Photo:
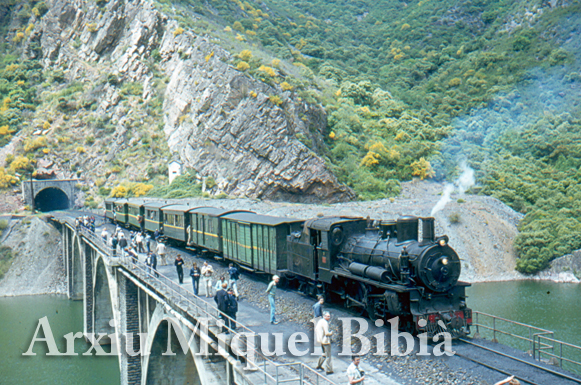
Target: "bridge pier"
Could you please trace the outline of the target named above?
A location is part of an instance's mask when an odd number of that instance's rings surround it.
[[[144,295],[140,296],[139,288],[124,276],[120,274],[119,279],[119,297],[120,307],[118,328],[121,334],[125,336],[131,335],[132,339],[121,338],[119,346],[120,354],[120,366],[121,384],[136,385],[140,385],[142,380],[142,362],[141,355],[128,355],[127,343],[131,344],[129,351],[136,352],[140,351],[142,342],[140,333],[144,330],[141,326],[140,319],[141,298],[148,299]]]

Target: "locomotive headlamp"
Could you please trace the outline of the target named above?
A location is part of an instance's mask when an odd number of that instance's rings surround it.
[[[444,239],[440,239],[439,241],[439,245],[443,247],[444,246],[446,246],[446,240]]]
[[[443,258],[442,260],[442,264],[445,265],[447,265],[449,261],[448,262],[448,258]]]

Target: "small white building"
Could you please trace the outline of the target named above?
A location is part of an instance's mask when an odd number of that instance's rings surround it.
[[[177,160],[173,160],[169,163],[168,167],[168,171],[169,175],[168,174],[169,180],[170,185],[172,182],[176,177],[181,175],[182,171],[182,163]]]

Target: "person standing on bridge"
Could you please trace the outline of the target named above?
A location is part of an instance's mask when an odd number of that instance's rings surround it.
[[[119,235],[118,244],[120,249],[122,250],[122,256],[124,259],[125,255],[126,249],[128,245],[127,239],[124,236],[123,232],[121,231],[120,230]]]
[[[103,227],[103,229],[101,233],[101,236],[104,242],[107,244],[108,236],[109,235],[106,227]]]
[[[270,306],[270,321],[272,324],[276,324],[280,323],[275,319],[275,300],[277,285],[280,279],[280,277],[276,275],[272,276],[272,280],[268,286],[266,292],[268,294],[268,298]]]
[[[199,286],[199,282],[201,274],[201,272],[197,265],[198,264],[194,262],[192,267],[190,270],[190,275],[192,278],[193,290],[195,295],[197,296],[198,294]]]
[[[318,321],[323,315],[323,310],[324,298],[323,296],[319,296],[317,303],[315,303],[312,307],[314,313],[314,317],[315,321]]]
[[[227,312],[227,306],[228,296],[227,291],[228,283],[224,281],[222,284],[221,289],[216,292],[214,299],[217,305],[218,309],[221,313],[218,315],[222,318],[224,322],[224,326],[222,328],[222,333],[229,333],[228,329],[230,326],[229,318],[225,316]]]
[[[165,257],[166,253],[166,248],[163,242],[158,242],[156,247],[156,251],[159,256],[161,265],[165,265],[166,263]]]
[[[229,282],[229,286],[233,291],[235,296],[238,298],[239,295],[237,287],[237,283],[239,279],[240,276],[238,268],[233,265],[235,264],[230,263],[229,266],[228,272],[230,277]]]
[[[352,358],[352,362],[348,368],[346,373],[348,377],[349,385],[361,383],[365,380],[365,376],[363,371],[359,367],[360,361],[360,357],[355,354]]]
[[[144,252],[143,241],[143,237],[141,233],[139,231],[135,237],[135,243],[139,253],[143,253]]]
[[[236,314],[238,310],[238,306],[237,299],[233,290],[231,286],[227,291],[228,295],[227,298],[226,315],[231,318],[230,321],[230,327],[232,330],[236,330],[237,326],[236,325]]]
[[[201,270],[202,279],[202,283],[205,288],[206,293],[206,297],[208,298],[212,296],[212,283],[213,267],[206,261],[205,261]]]
[[[157,271],[157,265],[158,261],[157,260],[157,256],[155,253],[151,253],[151,267],[153,270],[155,277],[159,277],[159,273]]]
[[[321,344],[323,349],[323,355],[319,358],[318,363],[316,369],[319,370],[325,369],[327,375],[331,374],[333,373],[333,369],[331,351],[331,337],[333,333],[329,329],[330,312],[323,312],[323,318],[319,320],[315,328],[315,334],[317,343]]]
[[[177,254],[174,264],[176,268],[178,276],[179,283],[182,284],[183,284],[184,273],[183,272],[184,261],[181,256],[180,254]]]

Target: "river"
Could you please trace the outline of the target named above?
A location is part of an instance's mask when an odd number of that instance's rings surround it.
[[[62,296],[0,297],[0,324],[2,328],[0,335],[0,383],[14,385],[23,384],[115,384],[119,384],[119,369],[116,357],[79,356],[69,357],[50,357],[40,354],[47,350],[44,343],[38,343],[33,351],[39,354],[34,357],[23,357],[22,353],[27,351],[40,318],[47,316],[59,348],[64,352],[64,342],[63,335],[72,332],[82,331],[83,318],[81,301],[70,301]],[[509,281],[507,282],[477,283],[468,289],[468,304],[472,309],[555,331],[555,338],[581,346],[581,334],[576,323],[581,315],[581,285],[533,281]],[[84,353],[91,346],[82,339],[76,341],[75,352]],[[506,339],[500,338],[501,342],[511,343]],[[527,346],[520,347],[528,351]]]

